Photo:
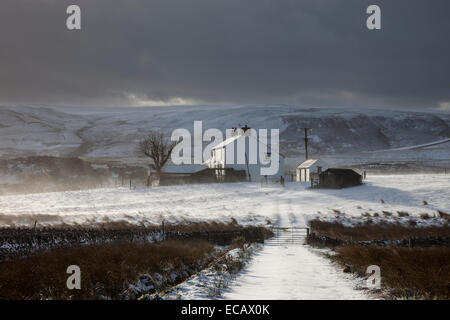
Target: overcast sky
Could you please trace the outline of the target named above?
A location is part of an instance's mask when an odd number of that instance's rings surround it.
[[[79,105],[136,105],[212,103],[247,104],[275,103],[311,106],[352,106],[394,108],[430,108],[450,109],[450,0],[339,0],[84,0],[2,0],[0,7],[0,102],[20,103]],[[78,4],[82,10],[82,31],[66,30],[66,9],[69,4]],[[382,12],[382,30],[369,31],[366,27],[366,7],[371,4],[380,5]]]

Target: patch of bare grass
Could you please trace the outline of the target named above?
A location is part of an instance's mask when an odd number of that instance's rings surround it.
[[[376,224],[362,224],[352,227],[346,226],[339,222],[331,222],[316,220],[311,220],[309,223],[312,232],[319,236],[324,236],[335,239],[356,241],[385,240],[390,240],[407,239],[413,237],[421,238],[432,237],[450,237],[450,226],[447,225],[443,226],[415,227],[415,224],[411,224],[407,226],[399,224],[378,223]],[[408,222],[414,221],[413,219]]]
[[[435,299],[450,299],[450,248],[446,247],[418,248],[380,248],[360,246],[345,246],[336,249],[336,255],[331,256],[331,258],[343,265],[350,266],[351,271],[363,275],[369,265],[377,265],[381,268],[382,286],[390,288],[388,291],[388,298],[412,298]]]
[[[431,216],[427,213],[423,213],[421,214],[420,215],[421,219],[427,220],[431,218]]]
[[[202,241],[169,241],[156,244],[150,243],[119,243],[51,250],[42,254],[21,259],[10,260],[0,264],[0,299],[96,299],[104,297],[120,298],[120,293],[127,289],[128,284],[143,274],[152,274],[156,272],[162,274],[170,272],[182,267],[194,271],[207,264],[213,258],[214,248],[212,244]],[[66,286],[67,275],[66,270],[69,265],[78,265],[81,270],[81,290],[69,290]]]
[[[409,216],[409,213],[404,211],[397,211],[398,216],[400,217],[404,217]]]
[[[234,220],[228,223],[220,223],[212,221],[213,222],[187,222],[172,224],[165,224],[166,231],[190,232],[199,232],[197,231],[206,232],[216,231],[214,232],[223,231],[232,231],[244,228],[236,222],[238,221]]]
[[[438,215],[439,213],[440,218],[447,219],[445,220],[450,221],[450,214],[446,213],[442,211],[438,210]]]
[[[385,217],[389,217],[392,216],[392,213],[388,211],[382,211],[382,212]]]

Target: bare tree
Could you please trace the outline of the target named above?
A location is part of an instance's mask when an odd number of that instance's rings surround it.
[[[172,142],[164,138],[164,133],[157,131],[150,131],[147,136],[141,139],[139,143],[139,152],[142,156],[146,156],[153,160],[153,166],[155,170],[156,176],[156,180],[160,181],[161,173],[162,169],[169,159],[171,155],[173,148],[176,146],[177,142]],[[146,183],[149,184],[149,182]]]

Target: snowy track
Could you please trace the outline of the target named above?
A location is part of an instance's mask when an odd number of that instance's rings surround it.
[[[227,299],[242,299],[255,300],[274,299],[279,300],[328,299],[366,299],[370,297],[363,291],[355,288],[362,283],[337,269],[325,258],[314,252],[305,245],[275,245],[273,246],[264,246],[263,250],[255,254],[254,258],[241,274],[233,282],[223,297]]]
[[[262,251],[256,253],[253,259],[239,277],[235,279],[224,295],[224,299],[251,300],[274,300],[337,299],[351,300],[356,299],[368,299],[369,297],[364,291],[355,289],[359,281],[351,276],[345,275],[334,266],[325,258],[321,256],[303,243],[301,239],[290,240],[291,230],[287,229],[285,231],[281,230],[277,236],[267,241]],[[278,221],[278,226],[282,228],[289,228],[296,222],[295,217],[292,213],[289,201]]]

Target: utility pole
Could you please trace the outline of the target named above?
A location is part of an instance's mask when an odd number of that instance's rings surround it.
[[[299,131],[303,129],[304,131],[305,150],[305,157],[307,161],[309,159],[308,148],[308,130],[312,130],[312,128],[308,128],[304,127],[306,128],[299,128]]]
[[[247,154],[245,151],[245,158],[247,169],[247,170],[249,181],[249,182],[253,181],[251,179],[251,173],[250,175],[248,160]]]

